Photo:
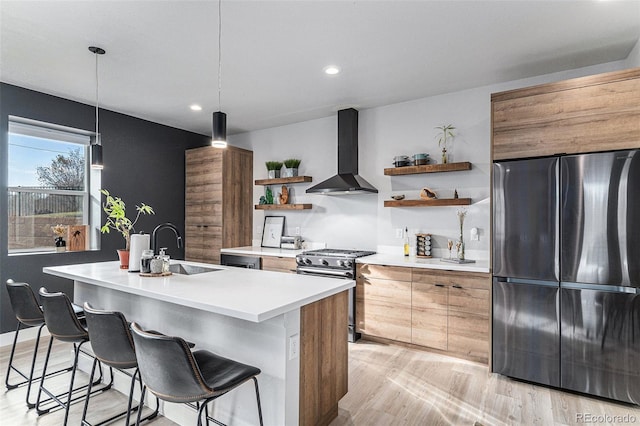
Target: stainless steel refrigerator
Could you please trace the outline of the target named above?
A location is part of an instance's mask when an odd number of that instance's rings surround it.
[[[631,150],[498,162],[494,163],[493,188],[493,368],[495,372],[516,378],[632,403],[640,404],[640,150]]]

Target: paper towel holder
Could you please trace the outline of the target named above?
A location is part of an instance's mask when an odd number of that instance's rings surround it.
[[[144,250],[148,250],[150,247],[150,235],[142,232],[135,234],[131,234],[130,250],[129,261],[129,265],[128,272],[140,272],[140,261]]]

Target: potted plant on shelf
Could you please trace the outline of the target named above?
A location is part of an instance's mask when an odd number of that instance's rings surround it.
[[[155,214],[152,207],[143,203],[136,205],[136,215],[133,221],[126,217],[126,207],[124,201],[119,197],[113,197],[106,189],[101,189],[101,193],[106,196],[106,200],[102,207],[107,216],[107,221],[101,228],[101,233],[109,233],[111,229],[118,230],[125,240],[125,249],[121,250],[117,250],[120,260],[120,269],[127,269],[128,265],[131,233],[134,232],[134,227],[138,220],[141,214]]]
[[[301,160],[291,158],[293,159],[287,159],[283,161],[285,168],[283,173],[283,177],[291,177],[298,176],[298,168],[301,162]]]
[[[283,165],[283,163],[278,161],[268,161],[265,163],[268,171],[268,177],[269,179],[278,178],[280,177],[280,171]]]
[[[455,136],[453,132],[455,129],[453,125],[449,124],[447,125],[439,126],[434,129],[440,130],[436,136],[439,146],[442,147],[442,154],[441,163],[444,164],[448,163],[447,156],[447,143],[452,143]]]

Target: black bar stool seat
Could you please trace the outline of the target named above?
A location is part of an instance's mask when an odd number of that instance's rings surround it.
[[[198,426],[202,425],[202,414],[204,409],[206,420],[222,424],[208,416],[207,404],[251,379],[254,382],[260,426],[263,424],[257,377],[262,372],[258,368],[226,358],[205,350],[191,351],[187,342],[179,337],[166,336],[158,333],[145,331],[134,322],[131,326],[140,372],[146,388],[159,398],[169,402],[188,403],[198,403]]]

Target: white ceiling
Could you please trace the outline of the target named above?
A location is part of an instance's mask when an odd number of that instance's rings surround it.
[[[230,133],[266,128],[332,115],[339,109],[350,106],[364,109],[428,96],[626,58],[640,36],[640,0],[618,1],[323,1],[222,0],[222,110],[227,113]],[[93,44],[104,48],[108,53],[100,58],[100,107],[203,134],[211,135],[211,112],[218,110],[217,1],[0,1],[0,77],[1,81],[90,104],[95,104],[95,57],[86,48]],[[321,71],[328,63],[342,66],[342,73],[330,78]],[[201,103],[203,111],[195,113],[188,109],[191,103]]]

